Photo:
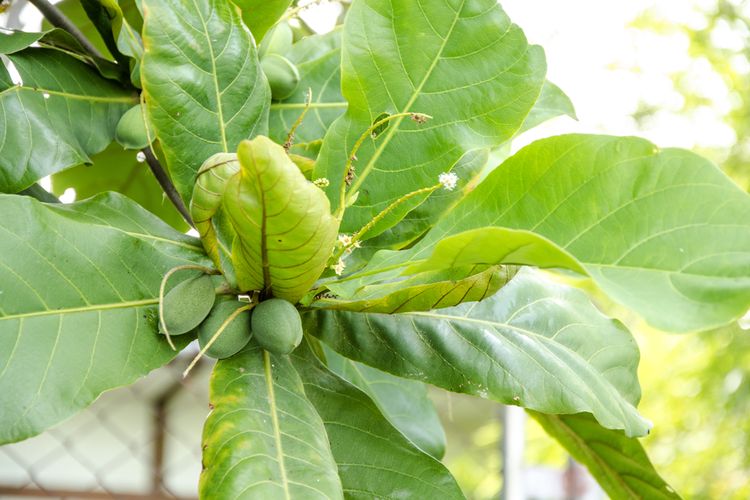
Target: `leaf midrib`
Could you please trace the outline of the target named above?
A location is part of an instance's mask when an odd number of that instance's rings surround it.
[[[281,435],[274,389],[273,385],[272,370],[269,352],[264,350],[263,355],[265,377],[269,399],[269,408],[272,419],[274,434],[274,438],[276,443],[277,457],[284,492],[286,500],[291,500],[289,489],[281,437]]]
[[[88,306],[73,307],[57,309],[47,309],[25,313],[20,313],[0,316],[0,321],[30,318],[37,317],[59,315],[108,310],[130,308],[135,308],[153,305],[157,305],[159,301],[157,297],[152,299],[147,299],[101,304],[96,304]]]
[[[217,114],[221,136],[222,147],[224,152],[229,152],[223,115],[223,110],[221,94],[217,74],[216,61],[213,44],[210,35],[206,22],[201,13],[199,5],[193,0],[192,2],[200,19],[208,45],[212,69],[211,76],[214,86],[217,108]]]
[[[133,96],[106,97],[102,96],[94,96],[82,94],[77,94],[38,87],[33,87],[22,85],[16,85],[0,92],[0,97],[6,94],[23,91],[33,92],[58,96],[73,100],[79,100],[92,102],[111,103],[116,103],[137,104],[139,101],[137,97]]]

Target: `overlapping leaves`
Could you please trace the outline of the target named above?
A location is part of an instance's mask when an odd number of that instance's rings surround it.
[[[327,192],[335,209],[339,204],[339,190],[345,174],[343,166],[352,154],[353,144],[381,113],[421,112],[434,117],[427,123],[421,125],[403,117],[393,120],[386,131],[375,139],[367,140],[356,154],[356,177],[351,186],[348,201],[354,203],[347,211],[343,224],[345,232],[356,231],[392,202],[409,192],[435,184],[439,173],[450,169],[468,150],[501,145],[519,129],[540,93],[544,81],[545,63],[541,48],[528,45],[520,29],[512,24],[494,0],[392,2],[385,0],[363,0],[352,4],[344,27],[342,61],[342,92],[349,104],[346,114],[335,122],[328,131],[314,176],[329,178],[331,185]],[[405,203],[386,217],[369,238],[393,225],[426,198],[422,196]]]
[[[657,327],[674,331],[705,329],[728,322],[744,313],[750,304],[750,227],[746,216],[750,211],[750,199],[709,162],[687,151],[669,149],[660,151],[647,140],[601,136],[574,135],[549,138],[530,145],[501,165],[411,250],[379,254],[363,272],[360,286],[378,281],[377,270],[411,266],[412,271],[472,264],[518,263],[586,271],[609,296],[636,311]],[[523,243],[523,239],[536,242],[509,253],[501,250]]]
[[[120,117],[137,99],[134,93],[101,76],[95,66],[87,64],[88,60],[55,48],[27,46],[44,37],[53,37],[47,45],[68,43],[73,44],[65,35],[55,32],[51,34],[22,33],[0,34],[0,52],[6,53],[23,81],[16,86],[5,67],[0,64],[0,122],[5,124],[0,129],[0,192],[18,192],[45,176],[73,166],[91,162],[90,156],[103,150],[113,140],[115,128]]]
[[[190,199],[198,170],[203,162],[215,153],[235,151],[241,140],[267,133],[268,107],[270,103],[270,91],[259,65],[255,45],[251,36],[245,29],[234,6],[227,1],[183,2],[176,0],[144,0],[144,25],[143,40],[145,48],[141,76],[150,118],[163,148],[173,180],[184,200]]]
[[[341,485],[322,421],[315,408],[307,399],[301,380],[286,356],[273,356],[252,344],[238,355],[218,363],[212,376],[210,398],[213,410],[204,427],[203,450],[203,467],[200,486],[201,495],[207,497],[234,498],[284,498],[339,499],[343,497]]]
[[[345,356],[399,376],[421,380],[454,391],[482,396],[548,413],[567,413],[590,412],[606,428],[623,429],[629,437],[645,435],[650,426],[636,411],[631,401],[638,401],[639,388],[636,377],[638,350],[634,340],[621,324],[603,316],[594,308],[583,293],[572,288],[547,282],[535,272],[524,270],[494,296],[480,302],[432,311],[388,315],[384,314],[315,310],[303,315],[308,332],[317,336]]]

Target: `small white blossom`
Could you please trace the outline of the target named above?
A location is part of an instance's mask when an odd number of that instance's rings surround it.
[[[345,262],[344,262],[343,258],[339,258],[338,263],[330,267],[333,269],[336,274],[336,275],[341,276],[343,273],[346,266]]]
[[[343,247],[347,247],[351,245],[352,241],[352,237],[350,235],[344,234],[339,234],[338,237],[338,241]]]
[[[456,187],[458,180],[458,176],[454,173],[450,172],[448,173],[441,173],[439,176],[439,183],[443,185],[446,190],[451,191]]]
[[[315,180],[314,179],[313,184],[320,188],[324,188],[329,186],[330,185],[330,181],[326,178],[319,178]]]
[[[137,162],[142,163],[146,161],[146,155],[142,151],[138,151],[137,155],[136,153],[136,158]]]

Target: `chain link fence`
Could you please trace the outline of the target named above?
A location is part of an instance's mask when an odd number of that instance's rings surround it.
[[[153,372],[133,385],[105,393],[91,406],[70,419],[31,439],[0,447],[0,498],[135,499],[195,498],[201,466],[201,428],[208,412],[208,379],[214,362],[205,359],[183,380],[182,371],[198,349],[189,348],[170,364]]]

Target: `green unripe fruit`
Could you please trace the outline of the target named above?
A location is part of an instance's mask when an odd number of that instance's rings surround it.
[[[244,348],[251,338],[250,321],[250,310],[240,313],[228,324],[206,351],[206,355],[214,358],[221,359],[232,356]],[[238,309],[247,305],[235,300],[225,300],[217,303],[208,316],[198,329],[198,339],[202,350],[229,317]]]
[[[274,298],[262,302],[254,308],[251,319],[253,335],[258,344],[267,351],[276,354],[289,354],[300,344],[303,334],[301,319],[299,313],[292,303],[282,299]]]
[[[115,134],[116,141],[126,149],[142,149],[149,145],[148,135],[140,103],[128,110],[120,119],[116,127]]]
[[[261,67],[269,82],[273,100],[281,100],[287,98],[294,92],[298,85],[300,80],[300,76],[296,66],[283,56],[276,54],[269,54],[261,60]]]
[[[294,36],[292,29],[286,21],[278,24],[269,32],[262,39],[259,49],[259,57],[263,58],[267,55],[271,54],[286,55],[292,48]]]
[[[164,296],[162,305],[163,315],[162,319],[170,335],[179,335],[187,333],[199,325],[209,314],[214,304],[216,296],[213,282],[210,276],[202,275],[184,281],[175,286]]]

